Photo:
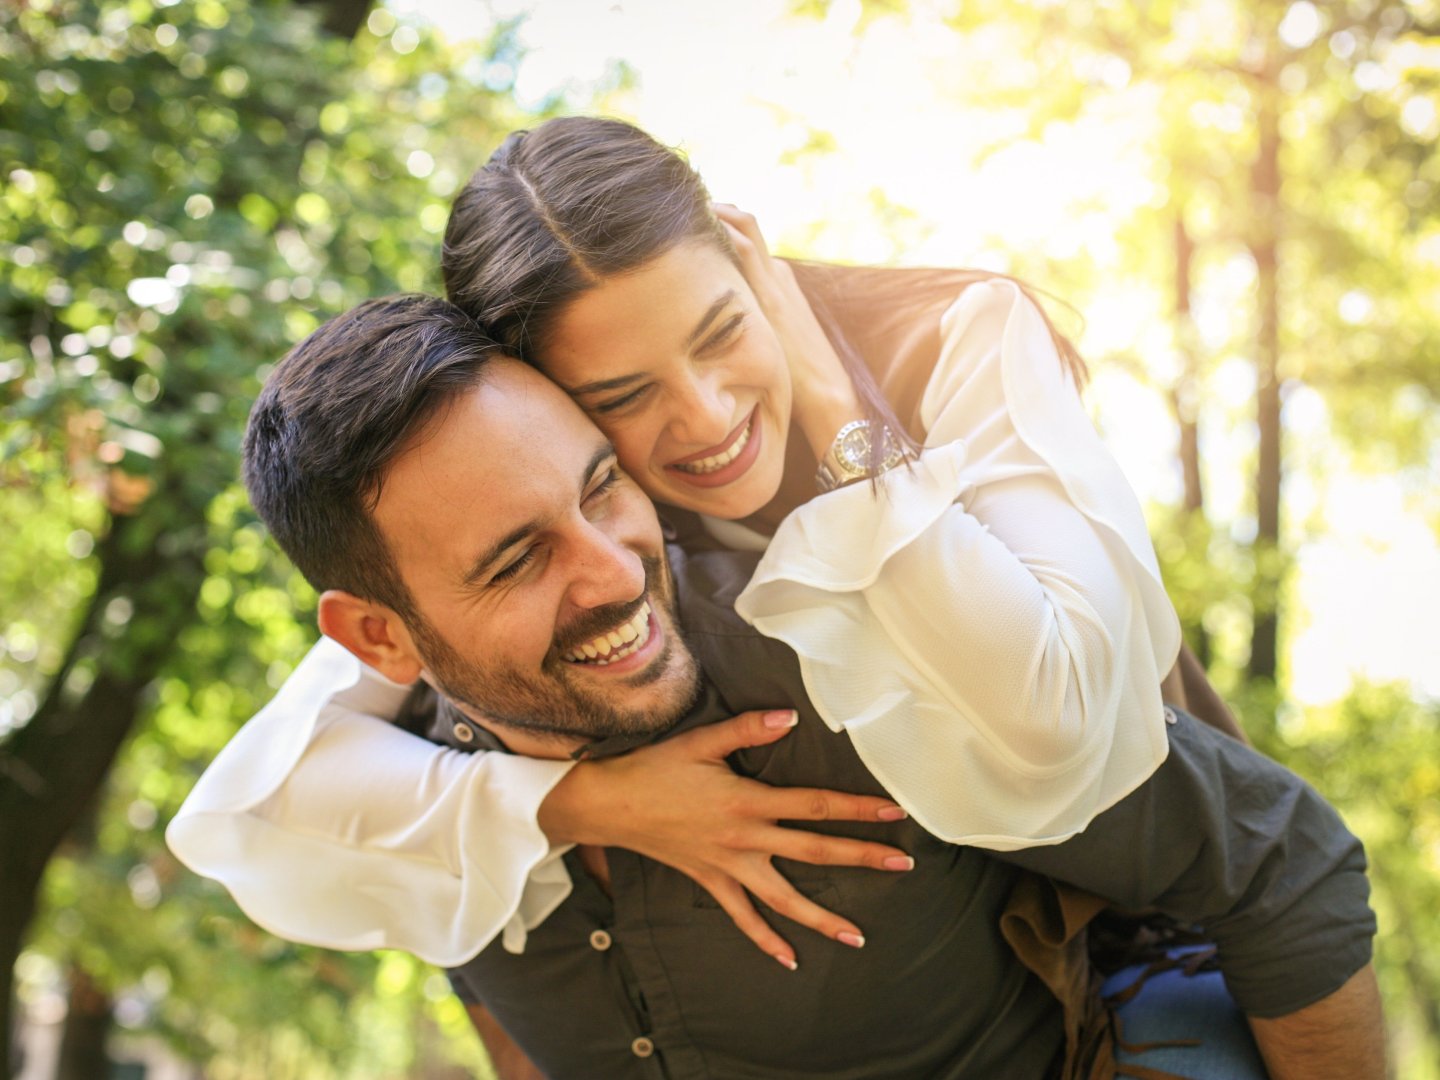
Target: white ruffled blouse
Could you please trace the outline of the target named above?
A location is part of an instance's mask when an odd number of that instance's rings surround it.
[[[860,483],[811,500],[784,520],[735,607],[750,624],[796,650],[810,697],[829,726],[847,732],[867,766],[915,819],[940,838],[1000,850],[1060,842],[1146,780],[1167,754],[1160,683],[1179,652],[1180,636],[1137,499],[1094,431],[1037,309],[1012,283],[997,281],[968,286],[942,317],[942,352],[921,404],[926,449],[914,466],[885,473],[877,493]],[[407,691],[322,639],[272,700],[218,755],[166,831],[171,850],[192,869],[223,883],[252,920],[285,938],[342,949],[401,948],[439,965],[459,965],[499,935],[511,952],[570,893],[568,872],[536,821],[539,805],[572,764],[440,748],[389,725]],[[717,538],[741,548],[766,542],[734,522],[710,521]]]

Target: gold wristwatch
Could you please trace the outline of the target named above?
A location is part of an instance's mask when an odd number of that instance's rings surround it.
[[[848,423],[840,429],[827,452],[820,461],[816,476],[817,489],[821,494],[898,466],[905,458],[904,449],[885,426],[861,419]],[[871,470],[870,459],[873,433],[877,433],[883,444],[883,455],[876,469]]]

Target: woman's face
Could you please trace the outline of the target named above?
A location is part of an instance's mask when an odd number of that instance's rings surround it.
[[[632,272],[610,277],[570,302],[546,333],[538,359],[543,370],[571,394],[614,443],[622,467],[655,500],[728,519],[742,518],[758,511],[776,495],[782,477],[790,418],[791,386],[783,349],[740,272],[715,243],[694,240],[679,244]]]

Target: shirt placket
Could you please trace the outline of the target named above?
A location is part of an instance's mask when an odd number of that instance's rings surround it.
[[[632,959],[637,947],[636,935],[621,926],[633,928],[634,920],[626,914],[641,904],[637,892],[637,857],[616,849],[605,849],[611,878],[608,898],[575,857],[566,857],[576,889],[576,900],[584,905],[591,927],[582,947],[595,953],[617,998],[618,1013],[629,1019],[625,1030],[617,1033],[617,1039],[626,1040],[634,1069],[626,1074],[640,1080],[677,1080],[697,1074],[679,1074],[671,1068],[670,1054],[663,1051],[656,1037],[650,1002],[654,990],[637,971]],[[620,873],[615,872],[617,857],[622,864]]]
[[[672,1080],[708,1080],[712,1076],[703,1054],[687,1030],[669,968],[658,948],[650,926],[650,876],[657,868],[634,853],[621,849],[606,849],[616,918],[610,934],[622,948],[626,982],[649,1026],[644,1036],[660,1070],[654,1074]]]

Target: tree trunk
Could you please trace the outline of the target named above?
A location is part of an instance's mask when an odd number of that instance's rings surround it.
[[[1173,323],[1175,339],[1180,356],[1180,370],[1171,391],[1171,404],[1179,430],[1178,455],[1184,486],[1181,519],[1182,534],[1190,539],[1207,537],[1204,519],[1204,497],[1200,462],[1199,413],[1199,345],[1191,305],[1194,244],[1186,226],[1184,208],[1176,209],[1174,224],[1175,291]],[[1210,640],[1202,622],[1197,621],[1186,629],[1201,667],[1208,668],[1211,660]]]
[[[106,1080],[110,1071],[110,1061],[107,1049],[107,1037],[112,1023],[112,1002],[108,993],[96,983],[81,965],[73,964],[69,974],[68,1009],[62,1033],[58,1062],[54,1080]]]
[[[1281,92],[1278,83],[1278,62],[1268,53],[1256,82],[1258,150],[1251,177],[1251,237],[1249,248],[1255,263],[1257,278],[1256,394],[1259,443],[1255,490],[1256,500],[1255,578],[1252,595],[1253,617],[1248,677],[1274,685],[1277,677],[1279,602],[1282,575],[1279,557],[1282,450],[1280,358],[1279,250],[1281,201],[1280,134]]]
[[[33,894],[19,894],[12,889],[0,889],[0,966],[0,1010],[0,1068],[4,1069],[3,1076],[17,1076],[20,1068],[19,1047],[13,1044],[17,1016],[15,1010],[14,962],[18,955],[23,932],[33,911]]]
[[[295,0],[302,6],[321,7],[323,11],[322,24],[328,31],[342,38],[352,39],[366,20],[375,0]]]
[[[46,864],[88,810],[140,712],[144,691],[156,676],[183,629],[192,621],[203,572],[204,505],[187,505],[183,484],[173,479],[151,496],[134,517],[113,516],[109,531],[96,547],[100,571],[96,589],[69,651],[34,716],[0,751],[0,876],[0,1062],[9,1061],[15,964],[27,926],[36,911],[37,895]],[[83,692],[73,689],[72,675],[93,664],[94,678]],[[107,622],[107,616],[124,607],[135,614],[130,624]]]
[[[1184,210],[1176,211],[1174,226],[1175,284],[1174,321],[1175,337],[1181,357],[1181,369],[1172,391],[1172,402],[1180,432],[1178,449],[1184,484],[1183,508],[1187,515],[1203,512],[1204,500],[1200,466],[1198,417],[1199,399],[1199,365],[1197,335],[1191,311],[1192,273],[1194,245],[1186,227]]]

